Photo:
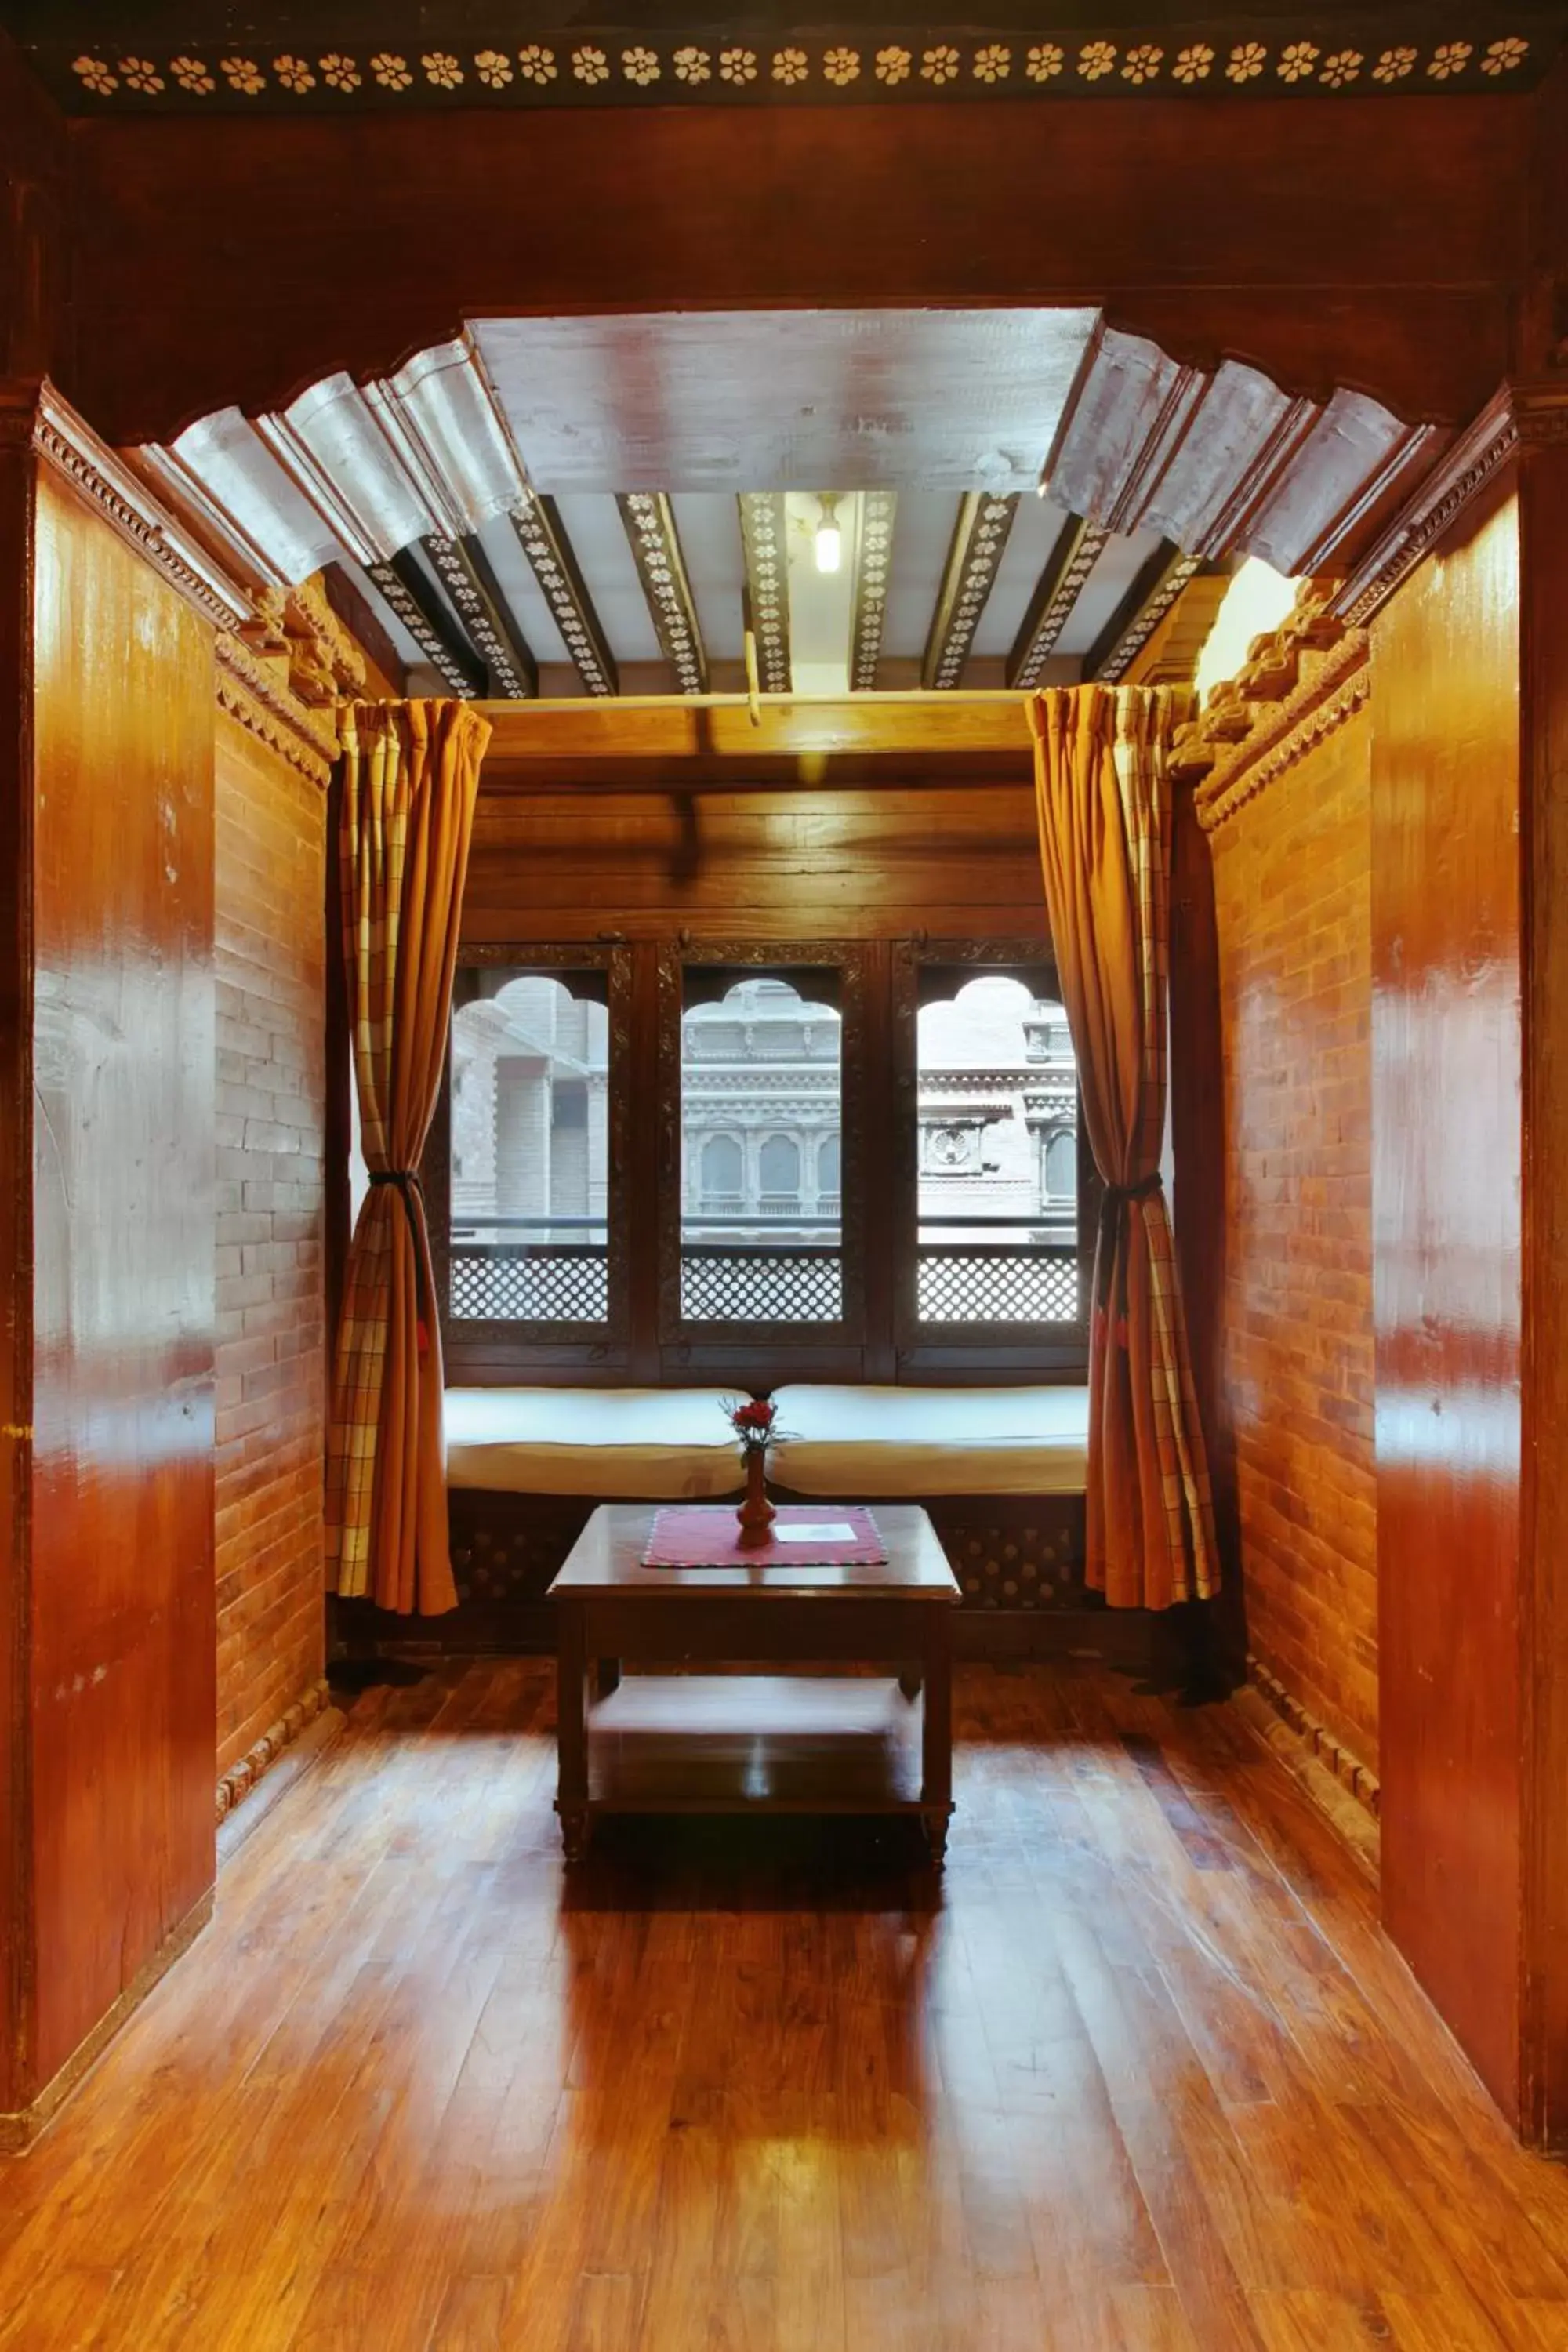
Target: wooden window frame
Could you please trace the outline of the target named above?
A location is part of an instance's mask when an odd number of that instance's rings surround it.
[[[973,1385],[1081,1380],[1088,1360],[1088,1309],[1100,1184],[1079,1116],[1079,1321],[1072,1325],[921,1324],[914,1311],[918,1234],[918,1013],[923,969],[1055,971],[1048,938],[735,941],[675,932],[653,940],[492,943],[461,949],[459,968],[500,967],[525,972],[605,971],[609,1006],[607,1257],[609,1315],[603,1324],[454,1321],[450,1316],[450,1054],[423,1162],[447,1376],[458,1383],[492,1384],[773,1387],[791,1381]],[[846,1314],[837,1323],[690,1324],[680,1318],[680,1024],[687,968],[695,964],[757,974],[829,969],[837,975],[840,1010],[841,1261]]]
[[[452,1318],[450,1307],[451,1214],[451,1029],[441,1089],[422,1162],[445,1364],[448,1377],[483,1381],[531,1374],[625,1369],[628,1360],[631,1326],[631,1239],[627,1216],[632,1121],[632,959],[625,945],[565,943],[547,947],[487,944],[459,950],[458,971],[489,968],[566,980],[573,972],[602,971],[605,974],[608,1022],[608,1068],[606,1081],[606,1318],[602,1321],[488,1320]]]
[[[661,943],[658,954],[658,1331],[663,1364],[678,1376],[706,1373],[748,1385],[803,1377],[859,1377],[866,1344],[866,1207],[864,1176],[867,1074],[867,952],[862,942],[818,940],[764,943],[706,940]],[[841,1318],[830,1322],[695,1322],[681,1316],[681,1043],[687,971],[707,967],[762,976],[830,971],[836,974],[841,1024],[839,1068]]]
[[[975,977],[1027,969],[1058,982],[1050,938],[1040,935],[996,940],[916,938],[893,941],[890,980],[893,1087],[897,1108],[889,1237],[894,1266],[893,1302],[896,1361],[899,1379],[955,1381],[1069,1376],[1088,1369],[1089,1297],[1100,1182],[1085,1134],[1079,1096],[1075,1121],[1078,1150],[1078,1318],[1071,1324],[923,1322],[918,1312],[919,1216],[918,1025],[922,972],[934,968],[963,971]]]

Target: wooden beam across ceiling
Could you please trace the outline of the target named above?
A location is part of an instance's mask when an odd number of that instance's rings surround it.
[[[618,668],[552,498],[536,492],[531,485],[521,485],[510,513],[511,524],[572,659],[590,695],[611,698],[619,692]]]
[[[421,544],[466,634],[486,667],[493,688],[510,697],[526,699],[538,692],[538,674],[534,657],[522,635],[477,534],[459,537],[426,536]]]
[[[476,698],[486,691],[486,680],[481,667],[463,645],[448,619],[444,603],[408,551],[400,551],[386,559],[367,562],[363,569],[421,652],[454,694],[465,698]]]
[[[922,661],[921,684],[926,690],[951,690],[958,686],[978,624],[995,580],[1017,506],[1017,493],[966,492],[961,501]]]
[[[1168,542],[1163,542],[1146,562],[1082,664],[1084,680],[1113,685],[1122,679],[1131,663],[1190,582],[1204,568],[1202,558],[1188,554]]]
[[[1110,534],[1080,516],[1070,515],[1060,531],[1038,579],[1006,663],[1005,677],[1008,688],[1031,688],[1037,684],[1041,669],[1053,650]]]
[[[851,689],[863,692],[876,688],[890,581],[893,538],[897,514],[897,493],[888,488],[862,492],[858,529],[855,536],[851,593],[851,632],[847,675]]]
[[[792,685],[785,498],[781,491],[741,492],[738,502],[745,575],[744,593],[747,625],[754,635],[759,679],[763,692],[787,694]]]
[[[661,650],[674,670],[682,694],[705,693],[709,686],[707,659],[669,497],[663,493],[633,492],[617,494],[618,506]]]
[[[1012,772],[1026,772],[1031,742],[1022,694],[959,692],[933,700],[911,695],[858,693],[832,698],[762,698],[754,713],[746,696],[627,697],[606,702],[581,698],[488,703],[483,708],[494,729],[486,773],[522,761],[561,760],[579,768],[609,761],[662,771],[722,762],[747,773],[759,765],[784,761],[808,782],[826,762],[876,761],[903,772],[927,761],[937,765],[1004,760]]]

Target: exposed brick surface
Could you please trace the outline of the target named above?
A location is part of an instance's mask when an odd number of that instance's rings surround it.
[[[1226,1194],[1226,1380],[1235,1432],[1237,1477],[1249,1646],[1284,1691],[1373,1771],[1377,1769],[1377,1622],[1371,1163],[1370,721],[1363,716],[1329,739],[1222,825],[1213,837],[1225,1031]]]
[[[321,1473],[325,1349],[322,1290],[324,1057],[323,914],[325,796],[225,715],[218,728],[216,790],[216,913],[218,1159],[216,1543],[218,1653],[218,1777],[228,1771],[321,1675],[323,1648]]]

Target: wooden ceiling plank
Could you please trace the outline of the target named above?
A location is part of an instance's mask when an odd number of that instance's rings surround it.
[[[364,572],[425,656],[454,694],[468,700],[483,697],[488,684],[482,669],[465,646],[447,609],[409,551],[403,549],[386,560],[366,563]]]
[[[1037,686],[1045,662],[1052,652],[1111,533],[1078,514],[1068,516],[1043,568],[1008,657],[1005,677],[1009,688],[1032,689]]]
[[[617,667],[553,498],[535,492],[531,484],[510,510],[510,520],[587,692],[600,698],[614,697],[621,691]]]
[[[1017,493],[965,492],[962,498],[922,660],[921,685],[924,691],[952,690],[959,685],[978,624],[993,587],[1018,504]]]
[[[1188,583],[1204,567],[1204,558],[1187,554],[1167,541],[1147,561],[1084,661],[1084,680],[1114,685],[1121,679],[1135,656]]]
[[[477,534],[457,537],[427,536],[420,542],[469,641],[487,669],[492,690],[514,698],[529,698],[538,693],[537,665],[507,602]]]
[[[792,681],[785,498],[781,491],[761,491],[737,494],[745,574],[745,594],[748,623],[755,637],[759,679],[763,692],[789,693]]]
[[[484,709],[494,729],[489,762],[541,759],[669,761],[715,759],[752,761],[845,757],[918,758],[999,753],[1028,756],[1030,739],[1021,694],[960,692],[931,700],[914,695],[857,694],[818,699],[762,698],[754,717],[747,697],[577,698],[524,703],[489,702]]]
[[[707,659],[669,497],[662,492],[617,493],[617,504],[661,651],[675,671],[682,694],[705,693],[709,686]]]
[[[897,516],[897,493],[889,489],[872,489],[861,493],[859,527],[855,538],[848,678],[852,691],[871,691],[876,686],[890,583],[893,538]]]

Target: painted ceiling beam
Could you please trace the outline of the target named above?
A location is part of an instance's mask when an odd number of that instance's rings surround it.
[[[1155,550],[1142,569],[1083,662],[1083,679],[1111,685],[1121,679],[1132,660],[1192,579],[1205,566],[1201,556],[1189,555],[1167,541]]]
[[[738,505],[744,564],[744,594],[747,623],[755,638],[760,688],[767,693],[789,693],[793,677],[791,652],[785,499],[781,491],[739,493]]]
[[[1046,660],[1049,657],[1111,533],[1077,514],[1068,516],[1042,570],[1010,653],[1005,675],[1008,688],[1030,689],[1037,686]]]
[[[889,489],[873,489],[861,494],[859,527],[855,536],[848,679],[852,691],[871,691],[876,687],[891,575],[891,554],[897,510],[897,493]]]
[[[521,497],[509,509],[511,524],[576,669],[590,695],[609,698],[620,693],[619,671],[553,499],[540,494],[525,483]]]
[[[682,694],[704,693],[709,686],[707,659],[669,497],[662,492],[618,493],[616,500],[660,648],[675,673]]]
[[[1017,493],[967,492],[962,498],[922,661],[921,684],[925,690],[951,690],[959,685],[978,624],[993,588],[1018,503]]]
[[[408,549],[363,567],[367,576],[426,658],[452,693],[467,700],[484,697],[488,682],[485,670],[457,627],[446,603]]]

